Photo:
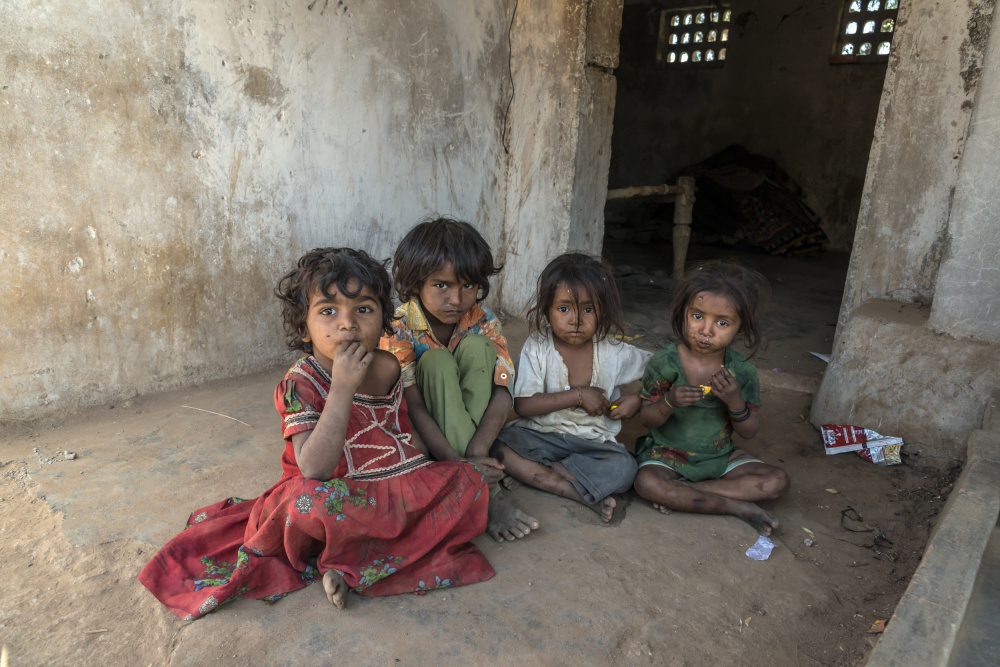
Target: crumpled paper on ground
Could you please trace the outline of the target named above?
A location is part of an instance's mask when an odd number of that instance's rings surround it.
[[[746,555],[754,560],[763,561],[768,559],[775,545],[768,537],[760,536],[755,543],[747,550]]]

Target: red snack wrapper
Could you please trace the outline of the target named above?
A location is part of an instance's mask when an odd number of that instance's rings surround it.
[[[824,444],[825,450],[828,455],[854,451],[867,460],[882,465],[891,465],[900,463],[899,450],[903,443],[902,438],[882,435],[872,430],[850,425],[827,424],[821,427],[821,432]]]

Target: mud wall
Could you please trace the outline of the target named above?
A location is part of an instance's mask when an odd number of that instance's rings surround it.
[[[618,61],[618,42],[623,0],[570,0],[563,2],[519,0],[512,30],[514,96],[510,112],[508,143],[510,154],[507,188],[507,202],[501,254],[506,267],[500,278],[505,309],[518,315],[534,295],[536,278],[549,260],[570,249],[599,254],[603,241],[603,209],[606,197],[611,134],[615,103],[615,78],[612,72]]]
[[[897,53],[890,60],[860,215],[855,251],[852,257],[832,359],[812,409],[812,423],[854,423],[904,437],[908,451],[941,460],[964,459],[969,433],[981,427],[987,399],[1000,391],[1000,316],[995,305],[1000,302],[1000,214],[996,205],[1000,156],[995,148],[999,131],[995,110],[1000,102],[1000,20],[992,1],[951,5],[925,0],[913,0],[902,5]]]
[[[660,183],[688,165],[696,163],[734,143],[775,159],[805,188],[809,203],[821,216],[833,249],[851,248],[886,66],[882,63],[830,65],[830,58],[843,0],[740,0],[730,3],[733,15],[725,67],[711,69],[673,68],[657,65],[655,59],[660,10],[693,5],[679,1],[673,2],[629,2],[624,11],[622,49],[610,176],[611,187]]]
[[[503,227],[506,158],[500,132],[509,94],[507,28],[514,1],[306,0],[302,2],[159,0],[143,3],[97,0],[76,3],[10,0],[0,3],[0,115],[5,120],[0,135],[0,218],[4,232],[0,239],[0,420],[33,418],[167,388],[253,371],[287,359],[272,286],[300,252],[319,245],[352,245],[387,258],[405,230],[430,212],[446,213],[473,221],[496,246]]]

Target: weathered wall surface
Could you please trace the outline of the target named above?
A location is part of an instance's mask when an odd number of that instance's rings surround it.
[[[840,321],[854,308],[873,297],[928,304],[933,298],[936,276],[948,238],[947,225],[982,62],[994,0],[969,3],[941,3],[930,0],[915,0],[901,4],[894,47],[885,81],[885,92],[880,105],[854,245]]]
[[[285,360],[278,310],[270,289],[299,253],[316,245],[353,245],[387,258],[406,229],[430,212],[447,213],[472,221],[495,246],[500,239],[505,201],[505,156],[499,136],[507,97],[507,27],[514,0],[469,3],[458,0],[317,2],[155,0],[146,4],[93,0],[77,3],[11,0],[0,4],[0,116],[4,119],[0,142],[0,216],[5,234],[0,238],[0,419],[31,418],[142,393],[246,372]]]
[[[610,180],[611,187],[656,184],[734,143],[775,159],[804,187],[810,204],[821,216],[833,249],[851,248],[886,66],[882,63],[831,65],[829,61],[843,0],[823,0],[805,3],[794,0],[744,0],[731,4],[733,15],[725,67],[709,69],[672,68],[656,65],[655,58],[660,11],[665,8],[692,6],[679,0],[672,3],[630,2],[625,10]]]
[[[985,66],[978,88],[948,226],[948,244],[938,277],[929,325],[936,330],[1000,344],[1000,160],[997,155],[1000,143],[1000,15],[994,11],[992,35],[984,59]],[[1000,375],[1000,360],[993,365],[993,377]]]
[[[998,134],[997,110],[1000,99],[1000,20],[991,2],[947,4],[917,0],[903,5],[896,55],[891,58],[855,244],[831,362],[811,410],[812,423],[854,423],[904,437],[911,452],[938,459],[963,459],[969,434],[980,427],[988,397],[1000,389],[1000,319],[996,311],[1000,295],[1000,227],[996,204],[1000,156],[995,147]]]
[[[501,252],[507,267],[501,275],[503,306],[516,314],[533,298],[537,276],[549,260],[570,249],[599,254],[603,240],[603,208],[607,190],[608,148],[614,110],[615,81],[609,70],[617,64],[617,38],[621,14],[621,0],[570,0],[559,3],[520,0],[512,29],[514,97],[510,112],[509,161],[506,214]]]

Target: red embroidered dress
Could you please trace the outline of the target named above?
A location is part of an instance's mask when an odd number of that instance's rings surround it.
[[[168,542],[140,573],[139,580],[169,609],[184,619],[195,619],[226,603],[245,597],[272,602],[321,578],[330,568],[340,571],[349,586],[364,596],[382,596],[473,583],[491,578],[494,572],[483,554],[470,541],[486,530],[488,491],[482,475],[473,465],[462,462],[432,462],[411,445],[411,429],[399,382],[387,396],[354,395],[344,452],[332,480],[324,482],[303,478],[295,462],[291,435],[314,428],[324,407],[332,378],[310,355],[295,363],[275,390],[275,404],[282,416],[286,447],[282,456],[283,478],[254,501],[231,498],[192,513],[186,529]]]

